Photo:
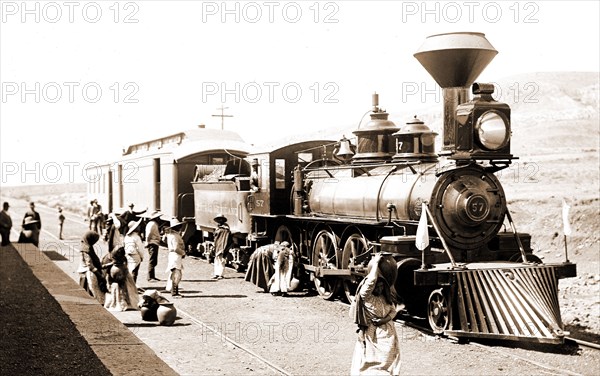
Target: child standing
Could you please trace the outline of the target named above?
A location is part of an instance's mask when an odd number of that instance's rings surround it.
[[[173,218],[170,223],[170,227],[167,229],[166,240],[169,252],[168,259],[167,271],[169,275],[167,279],[167,283],[166,290],[170,290],[172,297],[182,297],[179,293],[178,286],[182,278],[183,261],[182,261],[185,256],[185,249],[184,242],[179,232],[182,226],[183,222],[179,222],[176,218]]]

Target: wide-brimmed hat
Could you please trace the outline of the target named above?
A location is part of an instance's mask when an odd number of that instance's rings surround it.
[[[142,221],[141,217],[138,221],[130,221],[128,224],[129,229],[126,235],[129,235],[135,231],[140,225]]]
[[[152,220],[158,218],[163,215],[160,211],[156,210],[154,210],[154,211],[148,214],[144,215],[144,218],[148,220]]]
[[[32,217],[26,217],[23,224],[26,225],[37,223],[39,223],[40,222]]]
[[[129,203],[128,206],[129,207],[131,208],[135,206],[134,203]]]
[[[171,228],[171,229],[179,226],[185,223],[180,221],[175,217],[170,219],[170,223],[169,228]]]
[[[224,222],[228,221],[227,220],[227,218],[221,213],[218,214],[218,215],[214,217],[214,221],[217,221],[222,220]]]

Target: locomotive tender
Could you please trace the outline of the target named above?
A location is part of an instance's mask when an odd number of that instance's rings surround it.
[[[503,188],[494,173],[508,167],[515,158],[510,151],[511,125],[510,107],[493,99],[493,84],[473,83],[497,53],[482,33],[450,33],[429,36],[415,56],[443,89],[444,117],[441,151],[436,151],[434,132],[416,117],[400,129],[390,120],[374,95],[370,121],[355,130],[356,146],[347,141],[313,140],[252,152],[238,145],[235,154],[213,145],[204,151],[229,156],[220,167],[208,162],[196,163],[192,184],[194,195],[194,219],[197,231],[191,244],[208,254],[212,248],[213,218],[218,213],[225,214],[232,229],[235,245],[231,253],[233,265],[243,269],[254,249],[263,244],[287,240],[291,245],[298,261],[295,276],[312,280],[318,293],[325,299],[333,299],[342,291],[351,302],[373,253],[390,252],[397,262],[398,274],[395,289],[409,314],[427,318],[433,331],[460,337],[494,338],[560,343],[565,336],[558,303],[558,279],[577,275],[574,263],[544,264],[532,253],[529,234],[518,233],[512,220]],[[422,213],[428,220],[426,242],[416,234]],[[189,213],[191,200],[181,202],[178,214]],[[470,99],[469,88],[475,96]]]

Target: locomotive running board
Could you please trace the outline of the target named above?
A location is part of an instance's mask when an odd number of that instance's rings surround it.
[[[314,276],[318,278],[322,277],[333,276],[350,276],[352,272],[348,269],[336,269],[324,268],[311,265],[305,265],[304,267],[306,271],[314,273]]]
[[[485,269],[458,271],[452,271],[456,278],[456,290],[454,295],[459,322],[454,324],[454,329],[459,325],[460,329],[443,331],[450,336],[461,337],[505,339],[546,343],[562,343],[566,334],[563,329],[558,300],[558,280],[553,266],[530,266],[505,269]]]

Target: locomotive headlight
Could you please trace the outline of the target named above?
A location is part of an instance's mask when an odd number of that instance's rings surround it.
[[[478,138],[481,145],[490,150],[497,150],[503,147],[508,143],[510,136],[510,130],[508,121],[504,115],[498,112],[491,110],[482,114],[477,121],[475,128],[477,132]]]

